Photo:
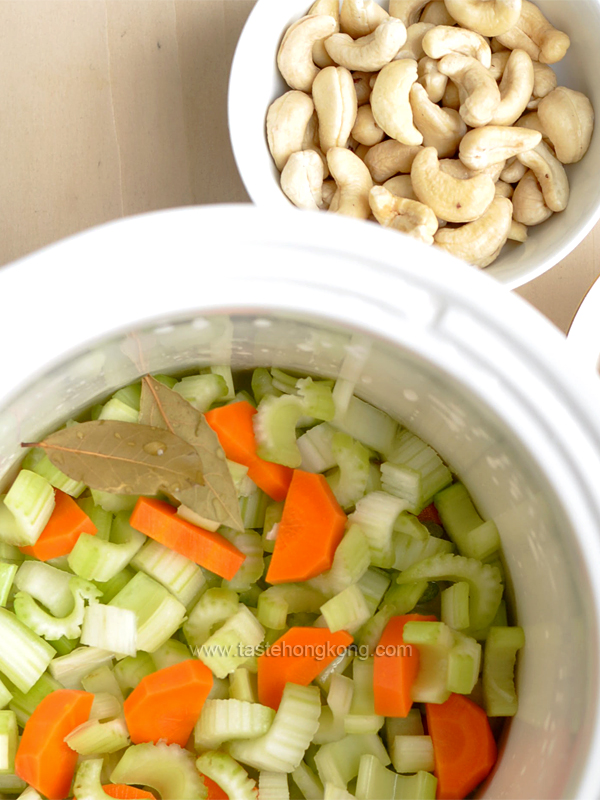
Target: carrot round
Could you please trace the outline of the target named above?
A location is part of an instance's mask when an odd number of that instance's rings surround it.
[[[105,793],[117,800],[156,800],[155,796],[150,792],[125,784],[106,784],[102,786]]]
[[[150,498],[140,498],[137,502],[130,519],[131,526],[163,545],[185,556],[196,563],[225,579],[230,580],[236,573],[246,557],[242,552],[218,533],[208,531],[183,519],[176,514],[176,509],[168,503]]]
[[[15,763],[15,773],[49,800],[62,800],[69,796],[78,758],[78,754],[65,743],[64,739],[73,729],[88,720],[94,697],[91,693],[80,691],[62,689],[53,692],[45,697],[34,710],[26,725],[17,751]]]
[[[269,649],[258,658],[258,702],[278,710],[286,683],[291,683],[307,686],[338,656],[353,643],[353,637],[345,631],[331,633],[328,628],[293,627],[271,645]]]
[[[486,713],[482,708],[464,696],[453,693],[444,704],[426,704],[426,715],[429,734],[433,743],[435,766],[434,772],[438,779],[437,792],[437,800],[461,800],[473,791],[490,773],[496,761],[497,755],[497,748]]]
[[[97,529],[93,522],[70,496],[56,489],[55,494],[55,507],[49,520],[36,543],[30,546],[24,546],[19,549],[24,553],[33,556],[39,560],[45,561],[69,554],[74,547],[81,533],[96,534]]]
[[[205,415],[206,421],[216,433],[227,458],[248,467],[248,475],[265,493],[278,502],[285,498],[292,478],[292,470],[285,466],[264,460],[258,456],[253,424],[253,417],[257,412],[248,401],[241,401],[208,411]]]
[[[382,716],[393,717],[406,717],[412,706],[411,690],[418,672],[419,664],[419,653],[417,647],[405,646],[403,638],[404,625],[410,621],[436,621],[436,617],[415,614],[392,617],[385,628],[374,654],[374,689],[375,713]]]
[[[145,676],[124,702],[124,713],[131,740],[135,744],[164,740],[169,744],[176,744],[185,747],[213,683],[212,672],[198,659],[189,659]]]
[[[323,475],[295,470],[285,502],[272,557],[266,577],[267,581],[274,584],[307,580],[331,568],[335,551],[343,535],[347,519]]]
[[[428,522],[432,522],[438,525],[442,526],[442,522],[438,512],[434,504],[432,502],[422,510],[418,517],[419,521],[423,523]]]
[[[207,796],[207,800],[229,800],[229,796],[224,791],[216,782],[204,775],[202,777],[208,792]]]

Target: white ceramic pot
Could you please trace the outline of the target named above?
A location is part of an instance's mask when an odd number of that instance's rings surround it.
[[[276,55],[282,35],[289,25],[306,13],[312,0],[257,0],[240,37],[231,70],[229,93],[229,123],[231,142],[240,175],[252,200],[271,209],[277,209],[290,205],[279,186],[279,176],[268,149],[265,130],[266,113],[270,104],[288,89],[276,68]],[[523,245],[507,244],[498,260],[485,271],[510,289],[529,282],[566,257],[586,236],[600,216],[600,186],[597,177],[600,172],[600,134],[596,131],[589,151],[582,162],[566,167],[572,191],[566,211],[555,215],[542,225],[530,229],[528,241]],[[600,115],[600,47],[600,0],[535,0],[554,25],[571,35],[571,47],[563,61],[554,66],[560,84],[586,93]],[[398,254],[402,253],[403,240],[398,241]],[[387,8],[387,0],[377,0]]]
[[[498,798],[600,797],[599,632],[600,594],[600,395],[594,376],[573,369],[564,338],[533,309],[488,278],[408,239],[399,260],[396,234],[370,225],[358,230],[351,220],[291,212],[275,214],[247,206],[179,209],[135,218],[84,233],[0,271],[2,366],[0,374],[0,474],[7,475],[20,456],[19,442],[35,440],[87,406],[147,372],[174,372],[213,363],[230,363],[236,371],[271,365],[356,381],[356,391],[428,440],[466,484],[484,515],[493,517],[500,529],[518,623],[525,628],[527,642],[518,666],[519,713],[506,730],[498,767],[482,796]]]

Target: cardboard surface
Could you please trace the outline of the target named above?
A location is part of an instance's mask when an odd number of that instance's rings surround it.
[[[235,166],[228,139],[226,103],[229,69],[237,39],[254,0],[0,0],[0,266],[84,228],[126,215],[181,205],[244,201],[248,199]],[[518,291],[565,331],[585,294],[600,272],[600,225],[572,255],[550,272]],[[252,92],[252,72],[249,64],[248,90]]]

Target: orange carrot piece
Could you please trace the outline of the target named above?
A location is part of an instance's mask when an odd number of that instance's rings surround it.
[[[167,547],[185,556],[197,564],[226,579],[230,580],[236,573],[246,557],[243,553],[220,534],[206,530],[183,519],[176,514],[176,509],[168,503],[150,498],[140,498],[137,503],[130,518],[130,523],[134,528]]]
[[[453,693],[444,704],[426,704],[426,715],[429,734],[433,742],[435,765],[434,773],[438,779],[437,794],[438,800],[461,800],[473,791],[490,773],[497,759],[497,748],[487,716],[483,709],[465,696]]]
[[[45,561],[69,554],[74,547],[79,537],[84,532],[95,536],[97,529],[91,520],[71,497],[57,489],[55,495],[55,507],[49,520],[36,543],[30,546],[24,546],[19,549],[24,553],[33,556],[39,560]]]
[[[176,744],[185,747],[213,684],[212,672],[199,659],[190,659],[162,669],[143,678],[124,702],[124,713],[131,740],[135,744],[165,740],[169,744]]]
[[[208,791],[207,800],[229,800],[229,797],[219,785],[214,781],[208,777],[202,774],[202,778]]]
[[[343,536],[347,519],[323,475],[295,470],[285,503],[266,580],[272,584],[307,580],[331,568],[335,551]]]
[[[292,478],[292,470],[288,467],[264,460],[258,456],[253,424],[253,417],[257,412],[248,401],[241,401],[206,412],[205,417],[207,422],[216,433],[227,458],[248,467],[248,475],[265,493],[278,502],[285,498]]]
[[[375,713],[382,716],[393,717],[406,717],[412,706],[411,690],[417,675],[419,666],[419,652],[415,646],[405,646],[403,638],[404,625],[410,621],[436,621],[436,617],[416,614],[411,614],[393,617],[386,626],[374,654],[374,689]]]
[[[94,697],[91,693],[80,691],[61,689],[53,692],[45,697],[35,709],[25,726],[16,755],[15,773],[49,800],[65,800],[69,795],[79,755],[64,742],[64,738],[75,728],[88,720]]]
[[[432,522],[438,525],[442,526],[442,522],[438,512],[434,504],[432,502],[422,510],[418,517],[419,521],[423,523],[428,522]]]
[[[328,628],[293,627],[273,643],[269,649],[258,658],[258,691],[259,703],[278,709],[286,683],[292,683],[307,686],[338,656],[342,654],[353,642],[353,637],[345,631],[331,633]]]
[[[102,787],[106,794],[118,800],[156,800],[155,796],[150,792],[125,784],[106,784]]]

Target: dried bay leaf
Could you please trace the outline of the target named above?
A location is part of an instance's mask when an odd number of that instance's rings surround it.
[[[93,489],[114,493],[134,495],[154,495],[161,491],[171,493],[193,489],[203,482],[202,461],[195,448],[189,443],[170,431],[141,424],[109,420],[99,420],[83,423],[55,432],[39,443],[22,445],[43,447],[52,463],[70,478],[84,483]]]
[[[142,382],[142,392],[140,408],[140,422],[167,430],[185,440],[195,448],[201,460],[204,485],[191,487],[172,494],[183,504],[200,516],[239,531],[244,531],[236,489],[227,465],[225,454],[216,435],[201,413],[177,393],[150,376],[145,376]]]

